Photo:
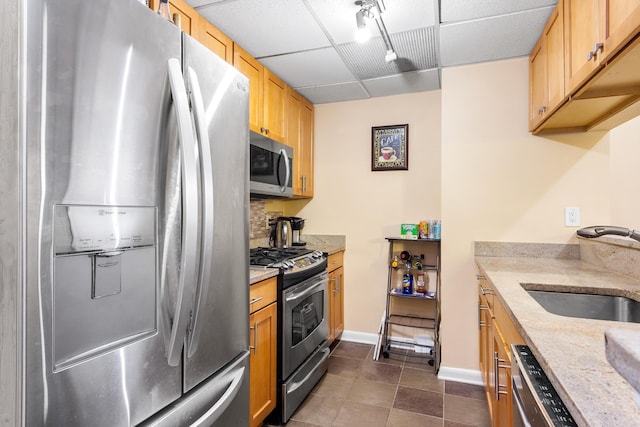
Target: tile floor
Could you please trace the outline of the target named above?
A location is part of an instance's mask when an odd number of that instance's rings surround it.
[[[490,422],[485,394],[481,386],[439,380],[431,367],[422,360],[408,356],[393,354],[387,359],[372,360],[373,346],[364,344],[340,342],[332,352],[327,373],[287,423],[286,427],[334,427],[338,426],[353,427],[449,427],[490,426]]]

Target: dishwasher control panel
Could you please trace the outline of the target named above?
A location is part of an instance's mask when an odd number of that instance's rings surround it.
[[[513,396],[523,407],[519,408],[530,418],[539,418],[536,423],[529,419],[530,424],[524,425],[545,425],[557,427],[569,427],[578,426],[576,423],[528,346],[524,345],[512,345],[512,351],[517,370],[512,370],[514,392],[520,396]],[[537,409],[542,409],[544,414],[539,411]],[[538,407],[532,409],[533,404]]]

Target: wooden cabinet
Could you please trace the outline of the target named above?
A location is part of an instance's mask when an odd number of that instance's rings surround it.
[[[313,152],[314,148],[313,143],[314,109],[313,105],[298,93],[288,87],[287,102],[288,102],[287,109],[288,114],[287,123],[287,144],[294,148],[293,181],[293,195],[302,198],[313,197]]]
[[[170,11],[172,16],[179,15],[180,25],[181,30],[190,35],[207,47],[216,54],[229,63],[232,63],[233,57],[233,44],[232,40],[210,23],[203,17],[184,0],[169,0]],[[149,0],[149,6],[152,10],[156,11],[161,0]]]
[[[205,19],[201,17],[201,21],[199,27],[199,31],[196,37],[200,42],[228,63],[233,64],[233,44],[232,40]]]
[[[559,0],[557,4],[529,58],[530,84],[529,128],[532,132],[538,125],[543,120],[562,103],[565,93],[564,68],[564,21],[563,0]]]
[[[199,33],[199,25],[203,19],[196,10],[191,7],[185,0],[169,0],[170,11],[172,18],[177,13],[180,17],[180,27],[182,31],[193,36]],[[149,6],[153,11],[157,11],[160,1],[161,0],[149,0]]]
[[[277,286],[276,278],[272,278],[250,286],[250,316],[249,320],[250,332],[250,427],[260,426],[265,418],[276,407],[277,377],[277,306],[276,302]]]
[[[537,45],[531,53],[530,129],[534,134],[599,130],[608,130],[640,114],[640,75],[637,71],[640,66],[640,0],[564,0],[563,8],[564,42],[564,95],[562,100],[536,121],[532,119],[537,113],[540,103],[538,98],[543,91],[554,92],[547,81],[540,77],[539,71],[544,67],[537,62],[541,46]],[[555,12],[550,19],[558,19]]]
[[[492,426],[512,426],[511,356],[510,344],[525,344],[524,340],[510,318],[508,313],[496,295],[490,283],[483,277],[479,276],[479,359],[480,369],[486,392]]]
[[[250,102],[249,123],[250,130],[286,144],[286,123],[287,85],[280,79],[261,64],[238,45],[234,43],[233,51],[234,59],[232,64],[250,80]]]
[[[328,259],[329,298],[329,336],[328,341],[330,345],[334,340],[339,339],[344,329],[344,282],[343,251],[330,255]]]

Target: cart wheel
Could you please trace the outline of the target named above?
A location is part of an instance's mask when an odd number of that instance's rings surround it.
[[[434,354],[434,352],[432,348],[430,351],[430,355],[433,356]]]
[[[384,358],[389,358],[389,352],[387,351],[383,351],[382,353]]]
[[[428,363],[431,367],[432,366],[434,365],[434,360],[429,360]]]

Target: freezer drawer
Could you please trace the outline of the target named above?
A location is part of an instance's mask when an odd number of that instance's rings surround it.
[[[201,384],[183,397],[152,418],[139,425],[146,427],[169,427],[196,426],[209,427],[248,426],[249,420],[249,352],[244,352],[226,368]]]

